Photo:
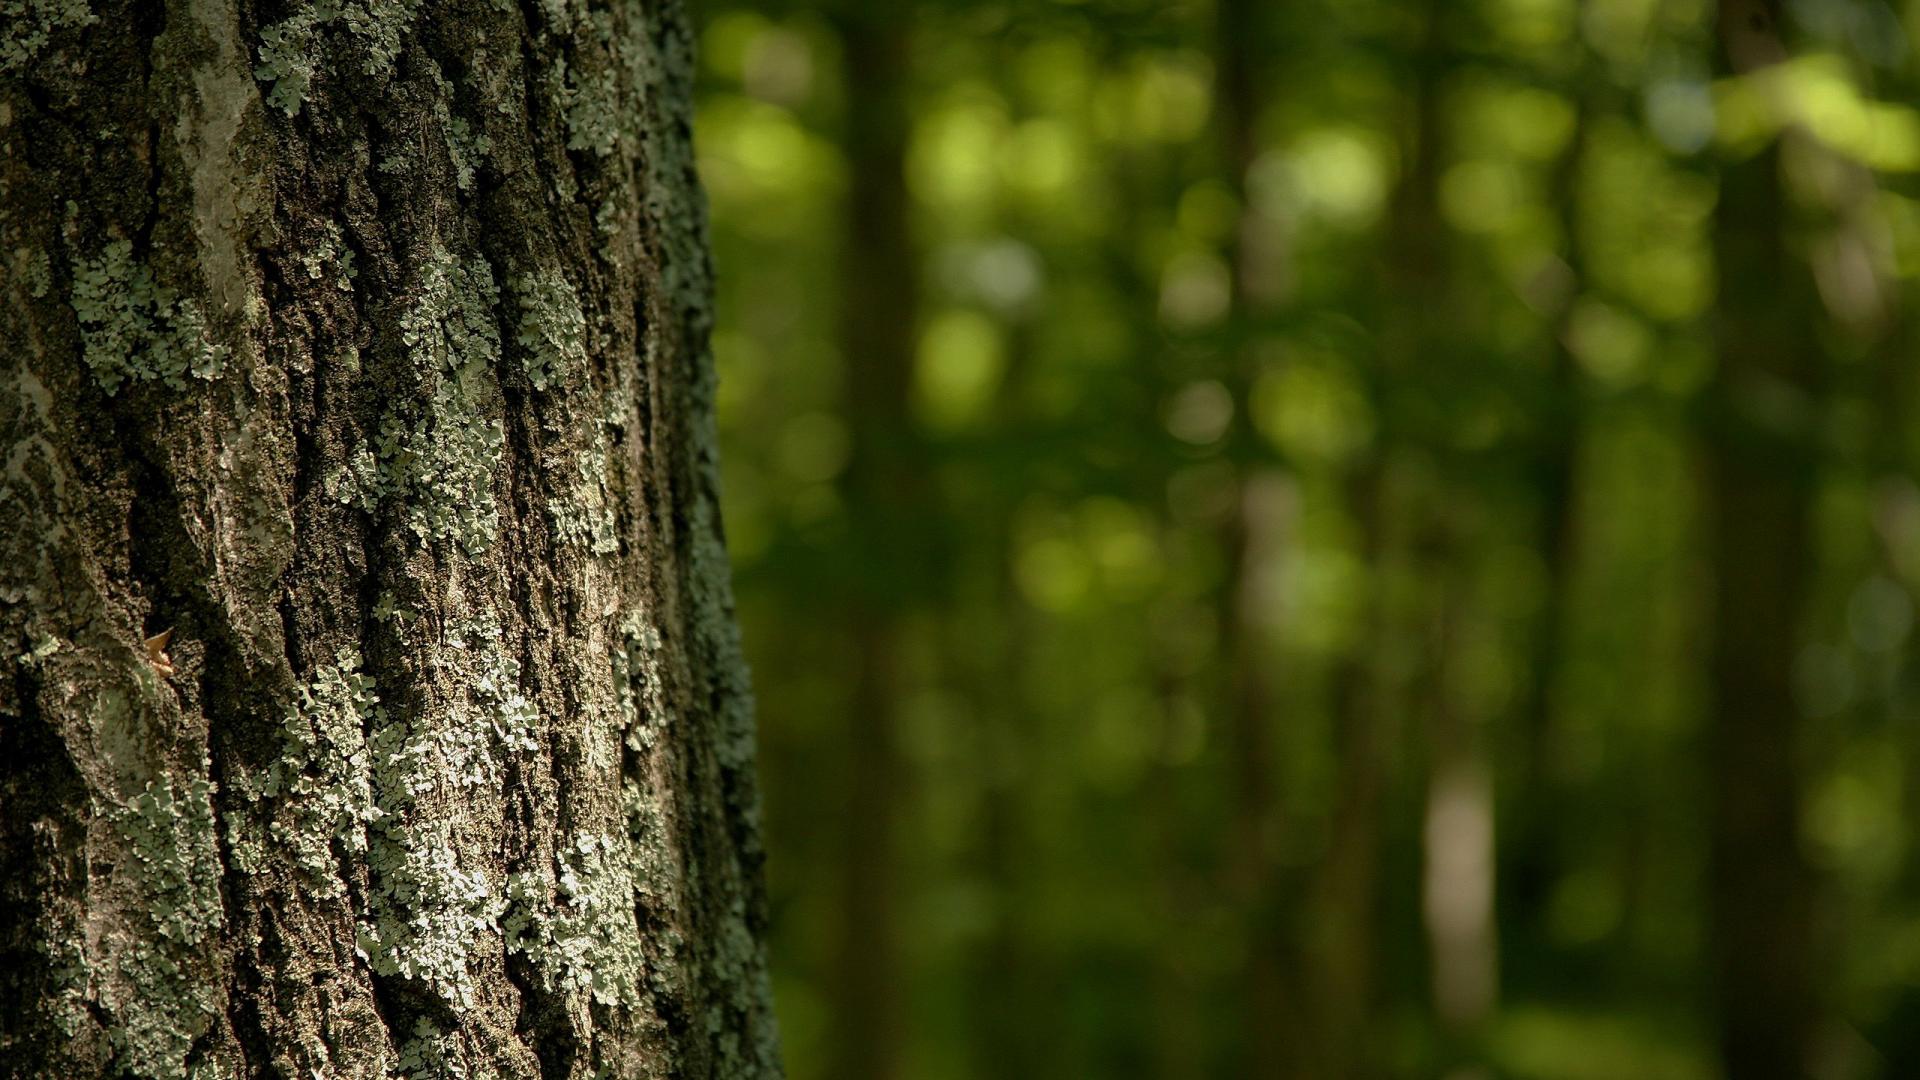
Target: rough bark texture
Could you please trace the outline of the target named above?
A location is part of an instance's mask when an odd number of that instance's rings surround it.
[[[707,351],[709,272],[688,130],[691,34],[677,3],[183,0],[156,3],[0,0],[0,482],[0,807],[0,1077],[751,1077],[778,1073],[764,964],[751,717],[719,534]]]

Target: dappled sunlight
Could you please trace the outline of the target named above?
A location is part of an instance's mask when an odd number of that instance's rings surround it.
[[[1920,433],[1913,294],[1920,267],[1920,126],[1915,11],[1874,0],[1728,1],[1773,14],[1726,31],[1704,0],[1551,0],[801,5],[718,0],[702,33],[700,143],[720,285],[714,336],[729,530],[762,723],[776,984],[796,1080],[1056,1076],[1750,1080],[1759,1053],[1826,1080],[1920,1073],[1920,726]],[[887,949],[863,949],[854,895],[885,893]]]

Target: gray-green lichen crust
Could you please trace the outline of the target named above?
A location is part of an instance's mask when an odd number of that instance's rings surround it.
[[[71,306],[83,333],[83,359],[104,391],[112,395],[126,382],[158,381],[175,390],[185,389],[187,375],[209,380],[219,374],[228,350],[208,340],[205,322],[196,303],[157,283],[151,269],[133,258],[131,242],[120,239],[109,242],[96,257],[83,259],[74,267]]]
[[[407,508],[412,529],[423,540],[452,540],[471,555],[485,552],[499,525],[490,482],[504,445],[493,372],[500,358],[500,340],[495,311],[499,292],[485,260],[456,258],[441,250],[428,257],[416,296],[399,318],[400,338],[420,380],[433,388],[424,414],[411,417],[390,413],[382,420],[376,444],[382,493],[396,496]]]
[[[0,534],[0,1077],[138,1078],[769,1077],[780,1072],[764,963],[751,716],[718,522],[704,225],[688,139],[691,33],[678,3],[316,0],[0,1],[0,505],[16,525]]]
[[[372,76],[390,75],[401,54],[402,39],[419,15],[421,0],[314,0],[284,20],[261,27],[256,52],[259,59],[253,75],[268,87],[266,102],[292,116],[301,109],[316,78],[329,70],[329,64],[353,63]],[[341,56],[329,58],[328,46],[338,46]]]
[[[84,28],[97,20],[86,0],[0,0],[0,76],[23,67],[34,60],[49,43],[53,35],[62,31]]]
[[[525,350],[524,369],[530,384],[538,391],[560,384],[585,367],[585,321],[576,292],[564,277],[549,272],[524,275],[518,282],[520,317],[517,341]]]
[[[134,935],[119,945],[119,965],[130,977],[131,997],[102,1003],[122,1019],[108,1030],[118,1066],[135,1075],[174,1080],[187,1077],[186,1062],[193,1041],[209,1029],[219,1002],[209,988],[184,972],[194,955],[221,928],[222,916],[217,886],[219,872],[210,799],[213,785],[201,776],[176,789],[171,778],[162,777],[110,814],[131,856],[130,870],[146,908],[148,933]]]
[[[372,760],[365,730],[382,717],[372,678],[360,672],[360,656],[351,648],[341,648],[334,663],[319,666],[311,681],[299,688],[281,726],[283,752],[257,777],[244,777],[235,784],[247,801],[260,807],[266,829],[249,831],[249,817],[232,818],[239,832],[228,835],[229,858],[240,871],[254,874],[266,864],[269,851],[292,858],[318,896],[344,897],[346,885],[340,875],[339,859],[364,858],[369,846],[368,832],[385,814],[374,798]]]

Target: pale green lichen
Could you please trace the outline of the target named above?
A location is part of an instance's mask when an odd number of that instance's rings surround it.
[[[474,1080],[465,1064],[457,1031],[442,1031],[430,1018],[422,1017],[416,1020],[410,1037],[400,1043],[392,1075],[409,1080]]]
[[[410,801],[430,783],[450,783],[458,787],[495,788],[502,782],[501,770],[507,753],[536,750],[540,712],[519,688],[520,664],[502,648],[500,624],[488,615],[449,624],[434,651],[434,667],[462,681],[466,700],[451,703],[442,723],[395,724],[381,729],[382,759],[387,768],[383,799]]]
[[[662,640],[658,631],[649,621],[629,615],[620,625],[620,646],[612,652],[611,663],[624,741],[630,749],[643,750],[652,747],[656,730],[668,723],[666,689],[661,660]]]
[[[749,924],[745,899],[737,893],[704,943],[707,947],[704,965],[711,982],[726,991],[711,1003],[707,1015],[708,1032],[719,1037],[723,1076],[763,1075],[766,1067],[779,1059],[769,1025],[758,1028],[758,1041],[750,1048],[740,1044],[741,1019],[769,1013],[772,999],[772,987],[761,946]],[[746,1067],[749,1059],[755,1067]]]
[[[596,419],[592,421],[594,433],[585,451],[579,454],[575,463],[577,477],[568,496],[550,500],[548,508],[553,523],[555,540],[559,545],[583,548],[596,555],[612,554],[620,549],[612,502],[612,495],[607,470],[608,450],[604,420]]]
[[[210,380],[222,371],[229,350],[209,341],[199,306],[157,282],[149,266],[134,257],[131,241],[120,239],[109,242],[96,257],[82,260],[75,268],[71,304],[81,327],[84,359],[102,388],[111,396],[126,382],[158,381],[173,389],[185,389],[187,375]]]
[[[64,29],[76,29],[94,24],[97,20],[86,0],[0,0],[0,75],[25,67],[50,43],[53,34]]]
[[[552,31],[560,33],[570,33],[576,21],[575,6],[579,6],[572,0],[538,0],[541,13],[548,26]]]
[[[17,661],[23,665],[36,666],[47,657],[58,651],[62,646],[61,639],[40,631],[36,636],[30,648],[17,656]]]
[[[521,276],[515,283],[519,320],[516,339],[523,348],[524,369],[530,383],[539,391],[562,384],[574,373],[583,370],[587,360],[585,350],[586,322],[576,291],[564,276],[557,273],[534,273]]]
[[[373,883],[368,914],[357,926],[355,945],[374,973],[420,980],[450,1006],[471,1004],[473,986],[469,960],[495,931],[503,904],[484,873],[461,866],[448,821],[420,818],[408,812],[424,787],[417,754],[420,732],[402,721],[378,730],[370,743],[374,758],[374,790],[383,818],[370,832],[368,863]]]
[[[447,134],[449,155],[455,170],[456,186],[462,191],[471,191],[480,165],[491,150],[491,140],[483,133],[474,131],[467,121],[460,117],[449,113],[447,105],[443,102],[436,108],[442,118]]]
[[[224,1060],[210,1057],[196,1063],[190,1070],[189,1080],[239,1080],[241,1074],[237,1068]]]
[[[358,41],[365,53],[364,69],[369,75],[382,76],[391,74],[400,55],[403,36],[417,18],[422,6],[422,0],[361,0],[343,5],[342,16],[350,32]]]
[[[267,806],[268,834],[277,850],[289,853],[320,896],[344,896],[336,851],[353,860],[364,856],[368,849],[368,828],[384,817],[372,790],[372,760],[364,731],[381,716],[373,679],[359,672],[359,653],[343,647],[336,655],[336,664],[321,665],[310,682],[301,687],[282,724],[282,752],[260,779],[236,786],[247,800]],[[256,849],[235,845],[236,861],[244,870],[261,856]]]
[[[88,960],[84,933],[73,925],[71,918],[48,910],[43,916],[48,931],[40,944],[53,992],[39,1003],[62,1034],[72,1038],[82,1031],[90,1017],[88,1008],[91,965]]]
[[[622,802],[629,846],[629,864],[636,897],[650,906],[665,908],[677,907],[679,878],[677,857],[672,847],[658,795],[642,783],[630,778],[622,781]]]
[[[569,131],[568,149],[589,150],[601,158],[610,157],[618,147],[621,131],[617,75],[611,70],[602,70],[569,81],[566,99],[566,114]]]
[[[400,627],[416,622],[419,618],[418,612],[402,607],[391,591],[382,591],[377,598],[372,615],[378,621]]]
[[[483,869],[461,866],[450,821],[413,812],[424,796],[448,797],[447,787],[498,790],[508,754],[536,749],[539,712],[519,689],[520,664],[504,652],[498,622],[482,617],[456,623],[445,631],[434,652],[435,668],[463,679],[467,695],[441,712],[386,722],[372,735],[373,793],[381,818],[373,827],[368,859],[375,885],[369,915],[358,928],[358,946],[375,972],[420,980],[450,1005],[468,1005],[472,992],[471,959],[496,930],[507,903]]]
[[[436,67],[430,71],[437,90],[434,112],[445,135],[449,159],[454,169],[456,186],[460,191],[471,191],[479,168],[492,149],[490,140],[484,133],[476,131],[465,119],[452,111],[453,86]]]
[[[501,627],[490,618],[477,618],[458,625],[449,630],[446,640],[448,646],[471,652],[473,673],[468,683],[472,700],[486,718],[485,728],[492,731],[502,747],[509,751],[530,752],[537,749],[538,711],[519,689],[520,663],[507,654],[501,644]]]
[[[115,815],[116,825],[131,847],[148,901],[148,912],[160,937],[182,945],[196,945],[221,924],[221,910],[216,884],[219,868],[212,840],[211,781],[199,777],[188,782],[184,793],[176,793],[170,778],[157,785],[152,782]]]
[[[353,251],[345,242],[341,229],[334,222],[326,222],[318,243],[310,250],[298,256],[311,281],[330,280],[341,291],[350,292],[358,272]]]
[[[450,1005],[470,1004],[473,990],[471,959],[496,931],[505,901],[484,869],[462,866],[451,821],[417,811],[421,799],[448,787],[499,787],[505,754],[534,749],[538,713],[518,688],[519,666],[501,649],[498,623],[480,618],[458,624],[444,635],[436,654],[436,666],[466,675],[467,699],[445,715],[395,717],[380,705],[373,679],[360,673],[358,653],[343,648],[300,689],[282,724],[282,753],[262,775],[238,787],[245,799],[262,808],[265,836],[244,829],[228,838],[236,868],[253,873],[275,852],[288,855],[318,896],[345,896],[341,862],[366,861],[373,885],[366,916],[357,926],[357,947],[373,972],[419,980]],[[384,595],[375,617],[401,626],[415,621]]]
[[[510,909],[502,925],[509,950],[526,955],[546,991],[574,998],[589,998],[597,1004],[633,1008],[639,1004],[644,962],[634,910],[635,891],[631,844],[627,837],[582,833],[554,858],[554,872],[528,871],[513,875],[509,884]]]
[[[697,497],[692,516],[692,564],[695,647],[700,667],[712,683],[701,691],[718,704],[719,716],[715,750],[721,764],[729,769],[748,770],[755,757],[754,704],[731,588],[730,570],[718,526],[718,512],[710,496]],[[758,807],[747,807],[746,813],[757,817]]]
[[[418,16],[422,0],[317,0],[283,21],[261,27],[255,78],[270,85],[265,100],[291,117],[299,111],[309,94],[314,76],[326,66],[324,29],[336,23],[344,24],[361,56],[361,69],[371,76],[384,77],[392,73],[401,51],[403,38]]]
[[[428,66],[427,71],[435,89],[432,112],[443,138],[449,162],[453,169],[455,186],[462,192],[472,191],[480,168],[492,150],[491,138],[453,110],[454,86],[437,67]],[[380,159],[379,168],[384,173],[399,176],[418,174],[420,156],[412,146],[402,145],[395,148]]]
[[[474,556],[489,548],[498,530],[498,510],[492,492],[492,478],[504,445],[503,428],[491,412],[497,393],[492,374],[502,349],[494,316],[499,294],[489,265],[482,259],[460,260],[442,251],[429,259],[417,296],[400,318],[401,337],[423,378],[434,385],[425,415],[409,420],[392,413],[384,419],[374,448],[379,464],[379,493],[399,496],[406,506],[411,528],[423,540],[452,541]]]
[[[711,414],[705,406],[699,409],[707,484],[694,504],[692,562],[695,664],[706,675],[697,693],[716,704],[715,754],[721,766],[743,780],[744,794],[733,808],[749,838],[758,836],[759,807],[750,772],[755,751],[752,696],[743,656],[713,493],[718,489],[713,470]],[[709,1003],[706,1022],[709,1031],[722,1035],[720,1070],[725,1075],[756,1075],[776,1066],[778,1051],[771,1021],[771,985],[764,955],[750,927],[744,896],[745,884],[737,881],[720,925],[708,934],[704,962],[712,985],[724,988],[724,994]],[[764,1021],[746,1028],[755,1036],[751,1044],[740,1041],[741,1018],[760,1017]]]
[[[622,202],[610,197],[603,201],[595,213],[594,220],[596,231],[602,236],[610,239],[617,235],[621,226],[620,221]]]
[[[280,109],[290,117],[298,112],[306,98],[313,78],[324,61],[319,52],[318,25],[337,15],[337,6],[329,3],[317,3],[285,20],[261,27],[255,78],[267,84],[266,104]]]
[[[347,460],[331,469],[323,481],[325,492],[341,504],[372,512],[384,487],[379,464],[371,450],[363,446],[349,451]]]
[[[386,827],[375,832],[368,859],[375,883],[369,918],[359,922],[356,945],[374,973],[420,980],[449,1005],[470,1006],[474,987],[469,960],[496,931],[503,904],[485,874],[461,866],[447,827],[414,822],[404,827]],[[382,786],[382,797],[392,792]]]
[[[119,1066],[133,1075],[181,1080],[187,1076],[186,1059],[196,1038],[208,1028],[218,1006],[211,985],[186,971],[223,923],[218,886],[221,870],[215,845],[211,781],[197,776],[177,791],[171,777],[164,777],[115,810],[110,818],[131,853],[131,869],[144,904],[148,931],[138,935],[118,966],[129,982],[130,999],[104,1001],[115,1020],[107,1032]]]
[[[615,34],[612,13],[598,11],[590,15],[592,39],[604,49],[605,60],[582,70],[581,64],[570,65],[563,59],[558,59],[546,74],[548,94],[562,106],[568,127],[568,149],[589,151],[601,158],[611,157],[620,147],[623,136],[629,135],[639,122],[637,114],[622,101],[618,66],[622,40]],[[572,34],[578,22],[570,12],[548,12],[556,32]]]
[[[47,251],[37,250],[30,256],[26,270],[26,277],[30,297],[37,299],[41,299],[47,296],[52,286],[52,275],[51,264]]]

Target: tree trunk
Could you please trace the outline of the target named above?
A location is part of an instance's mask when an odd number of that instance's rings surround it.
[[[1467,368],[1458,324],[1448,305],[1457,292],[1439,191],[1446,162],[1444,100],[1447,73],[1455,62],[1448,32],[1449,5],[1429,0],[1408,27],[1413,31],[1404,171],[1389,210],[1386,278],[1388,318],[1383,329],[1383,463],[1394,504],[1373,510],[1376,528],[1387,528],[1392,517],[1404,518],[1405,537],[1396,544],[1376,539],[1376,567],[1403,557],[1419,585],[1406,613],[1375,614],[1379,625],[1403,617],[1412,623],[1411,709],[1424,750],[1420,901],[1428,955],[1429,995],[1445,1068],[1448,1073],[1480,1067],[1487,1027],[1498,1005],[1498,945],[1494,904],[1494,792],[1484,730],[1491,721],[1461,698],[1459,669],[1464,624],[1470,616],[1476,568],[1468,557],[1488,528],[1479,488],[1455,455],[1450,424],[1439,411],[1460,400],[1457,387],[1477,374]]]
[[[1276,643],[1279,630],[1270,604],[1271,582],[1287,546],[1293,487],[1291,478],[1270,464],[1247,415],[1260,360],[1256,320],[1269,315],[1279,299],[1284,260],[1275,226],[1248,203],[1244,186],[1258,152],[1262,39],[1268,10],[1251,0],[1221,0],[1215,15],[1216,103],[1220,156],[1229,185],[1242,209],[1222,253],[1231,268],[1230,319],[1223,381],[1235,404],[1224,453],[1233,471],[1232,497],[1216,538],[1226,569],[1213,600],[1224,669],[1221,703],[1231,764],[1232,816],[1228,883],[1245,932],[1243,967],[1238,973],[1246,1041],[1245,1075],[1277,1079],[1306,1074],[1306,1024],[1288,978],[1293,969],[1290,924],[1296,921],[1295,884],[1279,857],[1283,817],[1275,733],[1279,693]]]
[[[718,521],[704,218],[688,138],[691,35],[679,5],[336,0],[318,5],[179,0],[162,5],[37,2],[0,30],[0,332],[4,353],[0,630],[8,656],[0,709],[0,1076],[404,1077],[775,1076],[779,1071],[764,960],[751,713]]]
[[[901,974],[897,958],[897,841],[905,765],[898,744],[897,713],[902,684],[902,591],[919,588],[928,564],[920,557],[919,468],[909,413],[918,295],[905,168],[909,127],[906,101],[910,55],[908,15],[876,0],[853,0],[836,21],[843,47],[848,186],[841,272],[843,397],[851,428],[852,456],[844,481],[845,503],[856,517],[850,538],[860,568],[845,616],[851,659],[838,936],[831,1004],[831,1075],[839,1080],[886,1080],[899,1074],[902,1037]]]
[[[1713,704],[1707,733],[1712,790],[1709,922],[1723,1064],[1730,1080],[1788,1080],[1809,1075],[1809,1045],[1816,1017],[1811,878],[1799,849],[1800,817],[1796,763],[1798,711],[1790,683],[1799,647],[1804,592],[1811,568],[1809,533],[1814,480],[1812,376],[1820,347],[1813,331],[1818,316],[1806,267],[1789,251],[1782,233],[1789,212],[1778,145],[1724,170],[1715,223],[1719,365],[1709,401],[1707,525],[1714,570],[1714,600],[1709,668]],[[1749,73],[1784,58],[1776,29],[1780,11],[1774,0],[1721,0],[1720,34],[1730,69]]]
[[[1573,132],[1552,174],[1549,203],[1557,208],[1566,285],[1551,324],[1546,395],[1531,474],[1539,505],[1537,547],[1544,573],[1542,601],[1535,617],[1528,658],[1530,674],[1520,708],[1521,753],[1513,836],[1503,844],[1507,853],[1502,894],[1521,933],[1531,942],[1546,941],[1545,914],[1563,867],[1563,807],[1557,781],[1560,735],[1557,693],[1568,643],[1578,535],[1579,449],[1585,423],[1582,376],[1571,346],[1578,303],[1587,281],[1581,205],[1582,175],[1587,166],[1596,109],[1592,92],[1583,89],[1574,96]],[[1593,81],[1592,63],[1582,45],[1578,63],[1583,83]]]

